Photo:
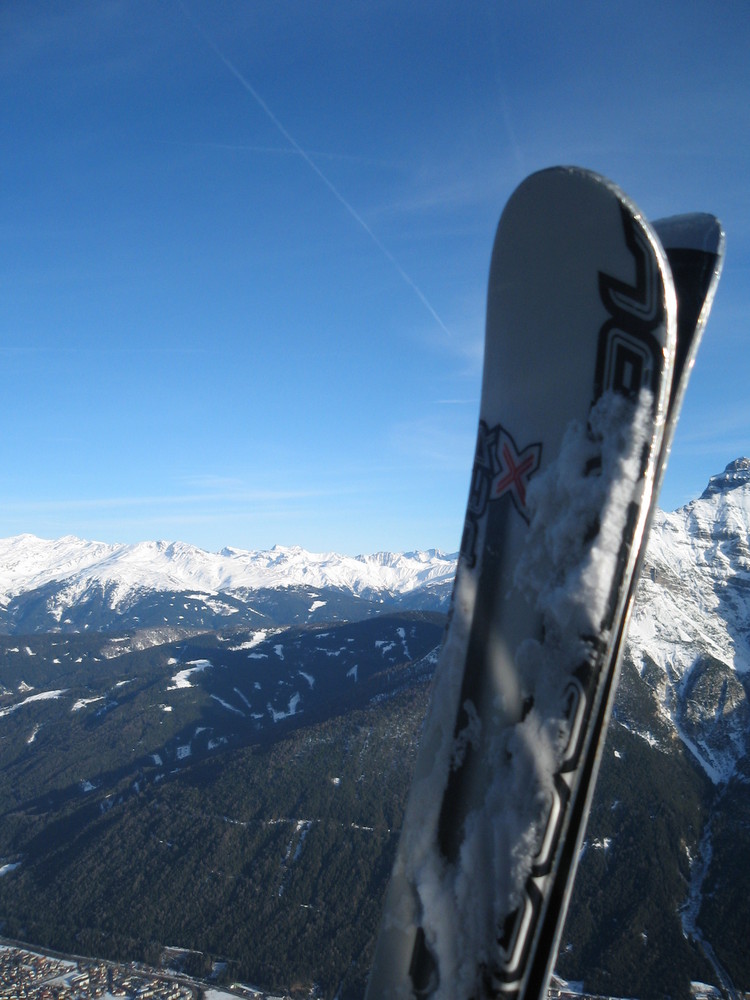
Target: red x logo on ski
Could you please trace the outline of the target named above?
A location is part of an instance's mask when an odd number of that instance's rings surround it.
[[[525,510],[528,481],[531,475],[538,469],[541,458],[541,444],[532,444],[519,451],[512,437],[502,427],[498,426],[495,453],[496,471],[492,481],[490,499],[497,499],[509,493],[519,512],[528,520]]]

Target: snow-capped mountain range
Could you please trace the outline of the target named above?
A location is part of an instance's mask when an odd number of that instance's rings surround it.
[[[229,548],[214,554],[184,543],[146,542],[133,545],[114,545],[68,537],[50,541],[24,535],[0,540],[0,633],[163,628],[195,630],[233,626],[262,626],[334,620],[360,620],[385,610],[447,610],[457,556],[434,550],[398,554],[386,553],[354,557],[281,547],[255,552]],[[655,513],[630,629],[626,655],[652,689],[668,734],[679,736],[715,784],[726,782],[747,750],[750,714],[746,690],[750,677],[750,458],[732,461],[722,473],[712,478],[701,497],[672,513]]]
[[[26,534],[0,540],[0,602],[7,605],[14,596],[55,583],[67,585],[72,603],[91,586],[114,587],[112,607],[120,608],[142,591],[197,591],[214,594],[282,587],[337,588],[349,590],[357,596],[383,592],[402,594],[453,577],[456,557],[434,550],[396,554],[386,552],[353,557],[331,553],[313,553],[298,547],[275,546],[267,551],[246,551],[228,547],[215,554],[182,542],[144,542],[131,545],[84,541],[72,536],[50,541]]]
[[[0,540],[0,630],[14,632],[60,629],[149,627],[165,623],[184,628],[256,623],[265,618],[273,622],[367,617],[371,611],[403,604],[440,608],[448,602],[457,557],[434,550],[398,554],[386,553],[353,557],[331,553],[311,553],[299,547],[276,547],[265,551],[245,551],[228,547],[215,554],[182,542],[146,542],[130,545],[85,541],[71,536],[48,541],[29,534]]]

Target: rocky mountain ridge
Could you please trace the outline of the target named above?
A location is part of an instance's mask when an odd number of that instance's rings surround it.
[[[713,477],[701,497],[671,513],[657,512],[649,540],[630,627],[626,654],[653,692],[663,721],[684,743],[716,786],[727,782],[749,749],[750,715],[747,686],[750,681],[750,459],[744,458],[731,462],[721,474]]]

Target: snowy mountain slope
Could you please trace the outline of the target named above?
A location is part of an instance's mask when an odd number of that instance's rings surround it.
[[[630,628],[626,654],[653,690],[662,715],[716,785],[726,782],[749,749],[750,713],[746,688],[750,679],[750,459],[743,458],[730,463],[722,474],[713,477],[701,497],[670,514],[658,513],[651,533]]]
[[[182,542],[145,542],[132,545],[113,545],[85,541],[71,536],[51,541],[23,535],[0,540],[0,608],[5,614],[4,631],[36,631],[64,627],[70,629],[128,627],[142,620],[178,625],[216,627],[235,618],[237,623],[268,616],[268,592],[299,591],[299,606],[280,615],[290,622],[309,616],[320,621],[333,595],[349,598],[349,603],[332,617],[350,617],[352,599],[394,605],[408,595],[416,606],[438,608],[447,602],[455,567],[455,558],[435,550],[400,554],[382,553],[353,557],[329,553],[311,553],[299,547],[278,547],[258,553],[228,548],[213,554]],[[266,594],[265,607],[253,607],[259,591]],[[269,613],[278,618],[278,608]]]

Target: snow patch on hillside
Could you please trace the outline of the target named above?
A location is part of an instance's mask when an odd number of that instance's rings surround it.
[[[213,666],[210,660],[204,659],[189,661],[184,669],[173,675],[172,680],[172,684],[167,687],[167,690],[173,690],[193,687],[189,679],[194,673],[203,671]]]
[[[278,722],[284,719],[295,715],[301,699],[299,692],[297,692],[291,697],[286,711],[276,711],[269,702],[267,706],[267,710],[271,717],[274,723]]]
[[[16,711],[22,707],[31,703],[46,700],[54,700],[59,699],[62,695],[66,693],[67,689],[58,689],[39,693],[32,695],[13,705],[0,709],[0,717],[4,717]]]
[[[71,711],[74,712],[78,711],[93,703],[104,700],[104,695],[85,699],[79,699],[72,705]]]

